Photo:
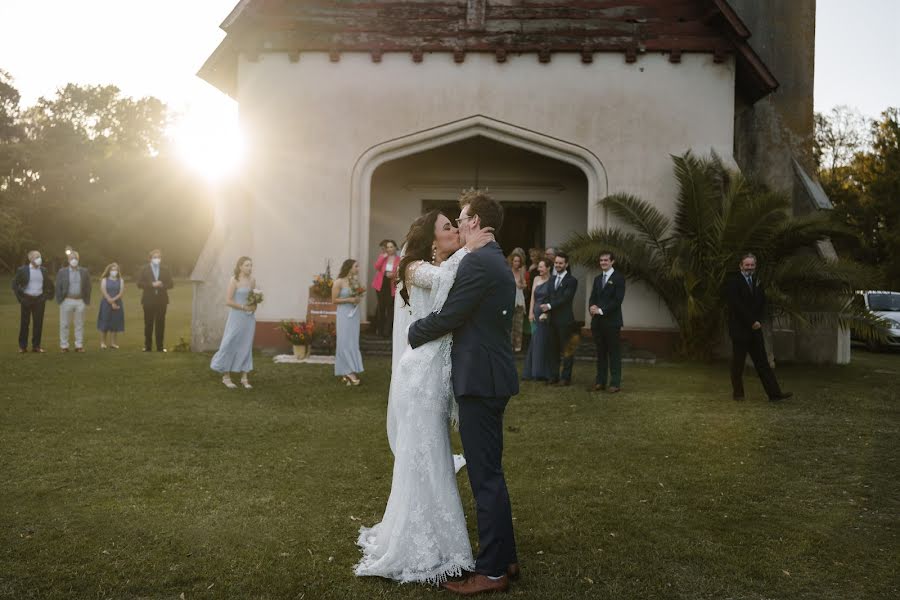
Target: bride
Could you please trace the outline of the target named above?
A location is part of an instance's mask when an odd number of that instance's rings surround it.
[[[413,350],[408,345],[406,337],[409,323],[441,309],[455,278],[457,267],[465,254],[481,247],[494,238],[487,229],[460,249],[458,231],[446,216],[435,210],[416,220],[407,235],[404,256],[399,266],[401,300],[395,304],[394,357],[387,415],[388,439],[395,458],[390,496],[381,522],[370,528],[361,527],[358,542],[363,555],[355,570],[357,576],[378,576],[402,582],[441,583],[475,567],[457,484],[447,421],[455,423],[458,417],[450,377],[450,349],[453,335],[447,335]]]

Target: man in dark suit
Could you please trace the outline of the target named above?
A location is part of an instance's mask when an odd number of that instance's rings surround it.
[[[467,462],[467,470],[476,503],[479,538],[479,550],[474,574],[459,582],[446,582],[444,588],[465,595],[508,590],[510,577],[515,578],[519,572],[509,496],[502,467],[503,415],[510,397],[518,393],[518,380],[511,343],[511,326],[515,306],[516,284],[502,251],[497,242],[492,242],[472,252],[460,262],[454,284],[441,311],[413,323],[408,332],[409,343],[414,348],[452,332],[452,384],[459,407],[460,434]],[[467,233],[490,227],[498,231],[502,225],[503,211],[499,203],[482,191],[470,191],[459,200],[462,208],[458,222],[461,243],[465,244]]]
[[[548,357],[550,376],[547,384],[567,386],[571,384],[574,355],[568,354],[560,360],[563,351],[569,343],[575,328],[575,319],[573,309],[573,302],[579,281],[568,271],[568,257],[566,253],[558,251],[554,260],[554,270],[549,283],[551,287],[549,301],[541,306],[541,310],[549,319]],[[560,373],[560,364],[563,365]]]
[[[745,396],[742,379],[746,357],[749,353],[760,380],[770,401],[779,401],[792,397],[792,392],[782,392],[772,369],[769,364],[764,342],[761,322],[765,314],[765,293],[755,274],[757,263],[756,257],[751,254],[745,254],[739,263],[740,271],[727,280],[725,289],[729,313],[728,325],[733,349],[731,369],[731,377],[734,400],[743,400]]]
[[[41,346],[42,332],[46,301],[54,297],[54,286],[46,269],[42,265],[42,257],[39,251],[33,250],[28,253],[29,264],[20,267],[16,270],[12,283],[12,288],[16,298],[21,307],[21,314],[19,336],[19,353],[27,352],[29,325],[33,325],[32,332],[32,351],[38,353],[45,353]]]
[[[596,346],[597,360],[597,369],[595,382],[592,391],[606,390],[608,371],[609,377],[609,393],[619,392],[621,387],[621,362],[620,331],[623,325],[621,307],[625,294],[625,277],[614,269],[615,258],[612,252],[603,251],[598,259],[602,273],[595,278],[589,302],[589,311],[592,316],[591,329]]]
[[[150,263],[144,266],[139,276],[137,286],[143,290],[141,302],[143,307],[145,327],[144,332],[145,337],[144,352],[151,351],[154,332],[157,352],[166,352],[164,340],[166,312],[169,300],[167,291],[174,286],[173,278],[169,270],[161,264],[162,255],[160,250],[156,249],[149,254]]]

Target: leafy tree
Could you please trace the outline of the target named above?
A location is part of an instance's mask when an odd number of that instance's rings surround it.
[[[726,312],[722,291],[726,276],[736,270],[742,252],[753,252],[759,259],[759,274],[774,314],[788,316],[801,326],[817,324],[848,324],[864,317],[850,302],[855,289],[866,287],[873,277],[865,267],[845,259],[827,260],[812,250],[816,242],[847,234],[823,213],[793,218],[790,199],[725,168],[717,157],[701,158],[689,153],[673,157],[678,192],[673,219],[667,216],[650,203],[628,194],[614,194],[600,201],[626,228],[612,227],[574,236],[565,246],[573,260],[593,269],[602,250],[614,251],[617,265],[630,280],[644,282],[664,302],[678,325],[680,336],[680,353],[691,358],[710,359],[724,329]],[[865,322],[868,335],[879,336],[878,323],[869,318]]]
[[[854,153],[840,162],[821,161],[819,175],[825,189],[835,206],[832,216],[835,222],[846,226],[856,234],[853,239],[843,239],[836,244],[840,253],[878,268],[882,280],[876,286],[900,290],[900,108],[890,108],[883,112],[880,119],[871,123],[867,145],[855,149]],[[828,131],[836,128],[831,118],[818,115],[817,128]],[[848,156],[849,147],[841,151],[842,156]],[[847,139],[857,138],[861,135],[848,135]],[[825,137],[817,131],[817,137]]]
[[[161,247],[177,272],[187,273],[192,267],[211,224],[210,189],[173,157],[165,134],[171,118],[165,105],[155,98],[124,98],[116,86],[82,86],[70,84],[58,90],[54,96],[40,98],[33,106],[23,110],[3,110],[19,100],[14,88],[4,96],[4,79],[0,78],[0,123],[12,123],[10,130],[15,132],[15,154],[2,155],[0,178],[0,266],[9,269],[22,262],[27,248],[40,247],[51,262],[62,258],[62,250],[68,245],[80,250],[83,263],[96,270],[115,260],[127,270],[136,269],[151,248]]]

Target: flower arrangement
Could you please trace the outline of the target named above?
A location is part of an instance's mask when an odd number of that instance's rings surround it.
[[[309,345],[312,341],[315,329],[314,323],[310,322],[301,321],[283,320],[279,327],[284,334],[287,340],[296,346],[302,346]]]
[[[313,293],[320,298],[330,298],[331,296],[334,280],[331,274],[330,265],[330,261],[328,261],[324,272],[315,276],[313,280]]]
[[[264,296],[261,290],[257,289],[253,289],[248,295],[246,305],[256,306],[260,304],[264,301]]]

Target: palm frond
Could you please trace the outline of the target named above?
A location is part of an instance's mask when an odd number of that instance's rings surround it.
[[[610,210],[612,214],[637,231],[646,243],[652,246],[662,257],[668,254],[667,241],[672,221],[651,204],[629,194],[613,194],[601,200],[601,204]]]

